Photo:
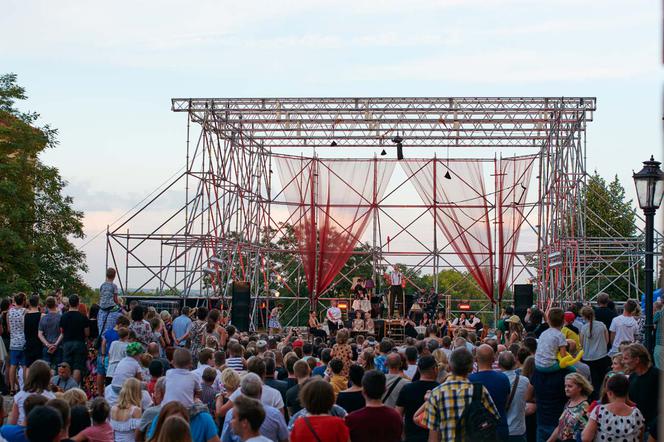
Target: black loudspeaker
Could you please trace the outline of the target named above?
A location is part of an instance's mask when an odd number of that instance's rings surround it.
[[[402,160],[404,159],[403,152],[403,148],[401,144],[399,142],[397,145],[397,158],[398,160]]]
[[[250,307],[251,303],[250,294],[250,286],[249,282],[241,281],[234,281],[232,289],[231,322],[238,331],[249,331],[250,321]]]
[[[533,305],[533,284],[514,284],[514,306],[515,314],[519,316],[523,320],[525,316],[527,309]]]

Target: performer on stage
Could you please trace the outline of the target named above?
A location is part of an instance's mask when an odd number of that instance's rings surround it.
[[[327,321],[330,332],[330,335],[335,335],[339,327],[343,327],[342,316],[341,309],[337,305],[337,300],[333,299],[331,302],[331,306],[327,309],[326,316]]]
[[[268,325],[271,334],[275,334],[279,333],[282,328],[279,319],[279,315],[283,305],[279,304],[273,308],[270,314]]]
[[[390,285],[390,294],[388,314],[390,318],[394,318],[394,311],[395,303],[397,298],[401,300],[399,311],[399,315],[403,317],[403,302],[404,304],[403,295],[403,289],[402,284],[404,281],[404,277],[402,273],[393,267],[392,271],[389,275]]]
[[[316,337],[327,338],[327,333],[322,329],[321,329],[320,325],[316,316],[316,311],[310,311],[309,314],[308,324],[309,328],[309,332],[312,336]]]

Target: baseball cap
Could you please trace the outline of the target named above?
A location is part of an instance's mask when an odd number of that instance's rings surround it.
[[[136,342],[131,342],[126,348],[126,354],[129,356],[136,356],[136,355],[144,353],[144,351],[143,347],[140,343]]]
[[[574,321],[576,316],[575,315],[573,312],[567,311],[564,314],[564,321],[567,323],[573,322]]]

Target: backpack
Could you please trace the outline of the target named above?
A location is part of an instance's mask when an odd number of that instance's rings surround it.
[[[463,441],[481,442],[493,442],[497,441],[497,431],[498,419],[486,408],[482,402],[483,385],[480,383],[473,383],[473,395],[470,403],[466,405],[456,429],[456,441],[461,441],[461,433],[464,435]]]

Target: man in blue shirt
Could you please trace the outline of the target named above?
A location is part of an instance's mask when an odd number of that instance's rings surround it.
[[[509,437],[505,406],[510,393],[510,383],[508,377],[503,373],[493,370],[492,367],[495,357],[494,352],[492,347],[486,344],[483,344],[476,349],[476,356],[478,368],[478,372],[469,375],[468,379],[473,383],[481,383],[488,391],[500,415],[500,419],[497,428],[497,433],[500,441],[507,441]]]
[[[192,323],[192,321],[189,317],[190,310],[188,306],[184,306],[179,316],[175,318],[172,325],[172,329],[177,345],[181,347],[187,347],[187,342],[185,341],[181,342],[182,337],[188,333]]]

